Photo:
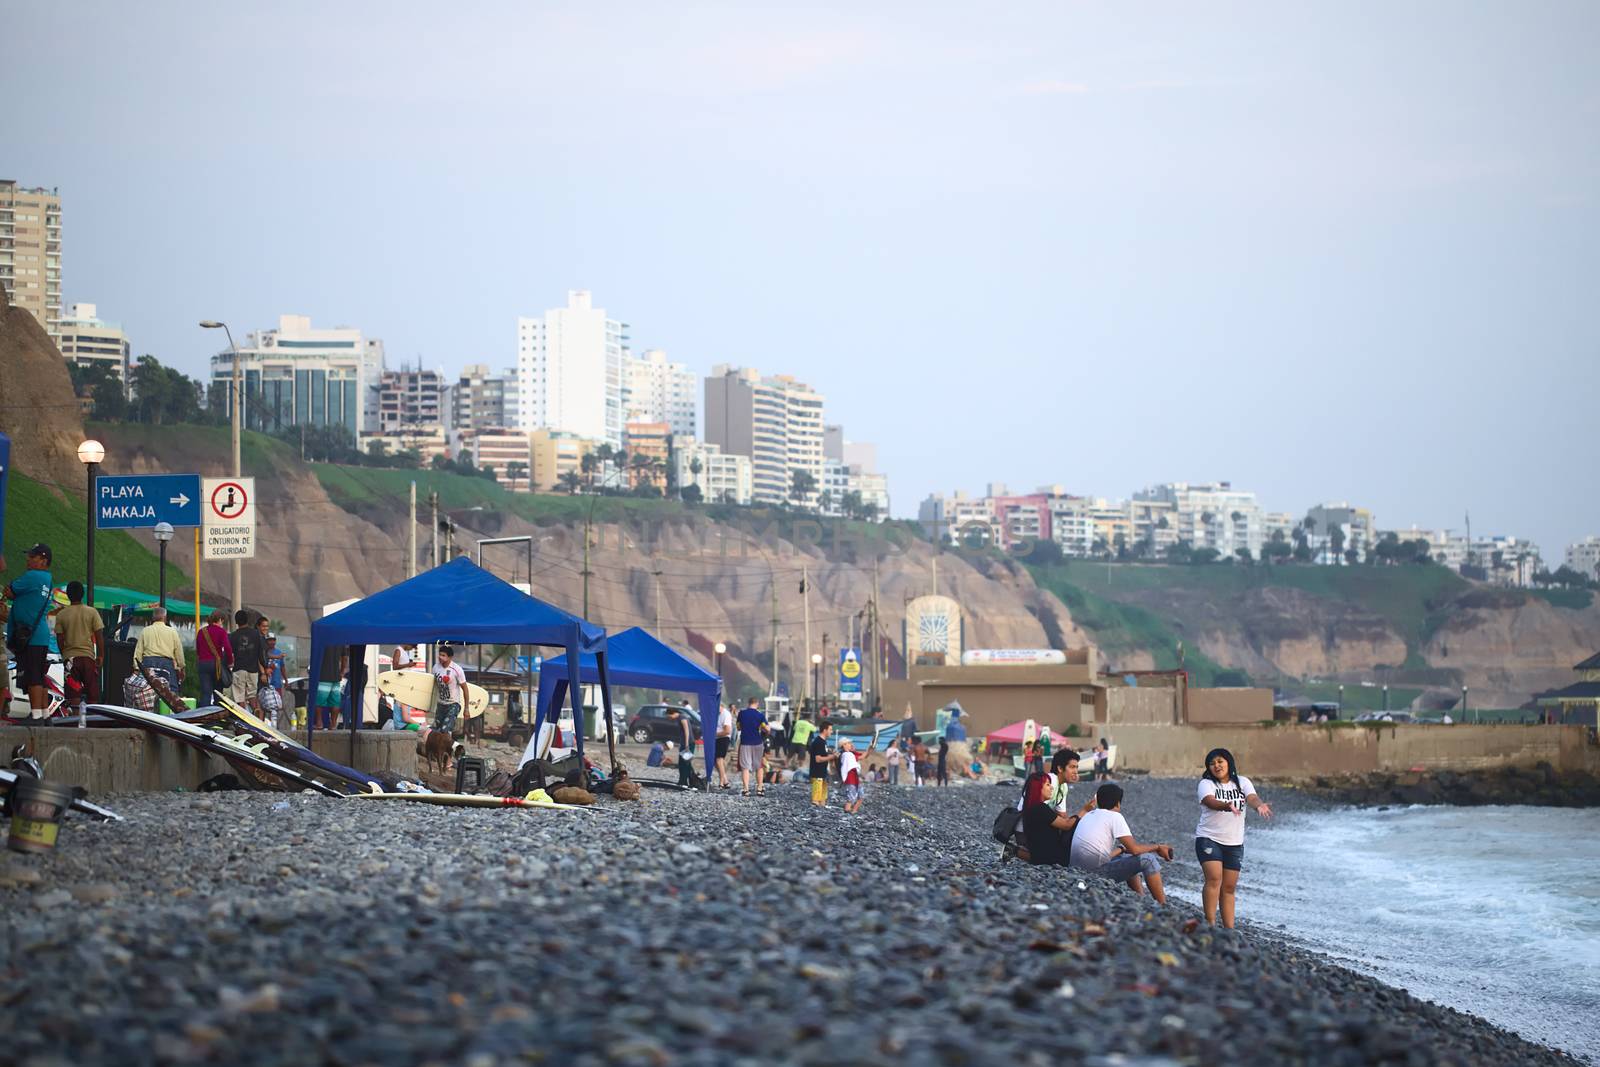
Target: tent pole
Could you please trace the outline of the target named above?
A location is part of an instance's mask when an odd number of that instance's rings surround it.
[[[348,689],[351,707],[350,715],[349,766],[354,767],[356,760],[356,732],[364,716],[366,677],[365,655],[368,645],[349,646],[350,664],[350,676]]]
[[[574,732],[576,736],[575,746],[581,765],[583,758],[584,723],[581,696],[581,627],[575,626],[569,639],[567,658],[567,667],[572,708],[574,715]]]
[[[607,741],[610,764],[609,774],[612,778],[616,778],[618,767],[615,737],[615,726],[611,710],[612,706],[607,655],[606,651],[598,651],[596,657],[602,696],[602,706],[601,710],[607,729]]]

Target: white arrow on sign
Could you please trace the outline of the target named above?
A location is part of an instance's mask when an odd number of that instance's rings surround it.
[[[169,502],[179,507],[185,507],[190,501],[186,494],[180,493],[179,495],[169,498]]]

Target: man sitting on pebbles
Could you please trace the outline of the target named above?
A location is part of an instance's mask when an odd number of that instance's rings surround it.
[[[1136,894],[1142,894],[1141,877],[1157,903],[1165,905],[1160,860],[1172,860],[1172,848],[1165,844],[1140,844],[1134,838],[1119,808],[1124,794],[1122,787],[1108,782],[1097,789],[1094,810],[1088,811],[1077,824],[1072,840],[1070,865],[1127,883]]]

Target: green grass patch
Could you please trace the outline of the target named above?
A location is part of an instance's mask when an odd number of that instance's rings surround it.
[[[1588,608],[1593,598],[1593,591],[1585,589],[1552,589],[1528,590],[1532,595],[1560,608],[1577,611]]]
[[[228,426],[183,425],[160,425],[88,422],[85,431],[107,443],[107,473],[117,472],[117,451],[140,449],[161,460],[168,470],[179,473],[196,470],[195,455],[232,462],[231,430]],[[241,432],[241,466],[245,475],[266,476],[288,463],[299,463],[298,449],[284,442],[260,432]]]
[[[1347,683],[1344,688],[1343,707],[1349,713],[1383,709],[1383,691],[1381,685],[1367,686]],[[1296,683],[1291,687],[1293,691],[1317,702],[1338,702],[1340,698],[1338,683],[1315,683]],[[1420,688],[1391,686],[1389,690],[1388,710],[1405,710],[1424,691]]]
[[[4,546],[8,580],[26,569],[25,550],[37,541],[50,545],[53,555],[52,574],[59,585],[87,575],[87,504],[80,495],[64,498],[38,482],[14,470],[10,473]],[[149,531],[100,530],[96,537],[96,583],[121,586],[156,595],[159,582],[159,559]],[[172,541],[167,568],[168,593],[190,581],[177,561],[191,554],[181,537]]]

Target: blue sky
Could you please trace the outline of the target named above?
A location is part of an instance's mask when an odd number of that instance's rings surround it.
[[[241,334],[293,311],[383,337],[391,357],[443,366],[514,360],[516,315],[538,313],[578,286],[631,326],[635,348],[660,347],[700,372],[726,360],[799,375],[819,388],[851,438],[875,441],[901,515],[931,490],[1059,483],[1076,492],[1119,497],[1155,480],[1231,480],[1279,511],[1342,498],[1374,508],[1380,524],[1446,525],[1534,536],[1557,562],[1566,541],[1600,531],[1593,425],[1600,394],[1600,63],[1600,6],[1590,3],[1340,3],[1309,4],[269,4],[8,4],[0,88],[32,105],[8,112],[0,175],[62,189],[66,301],[91,301],[130,330],[136,348],[198,374],[211,347],[195,320],[223,317]]]

